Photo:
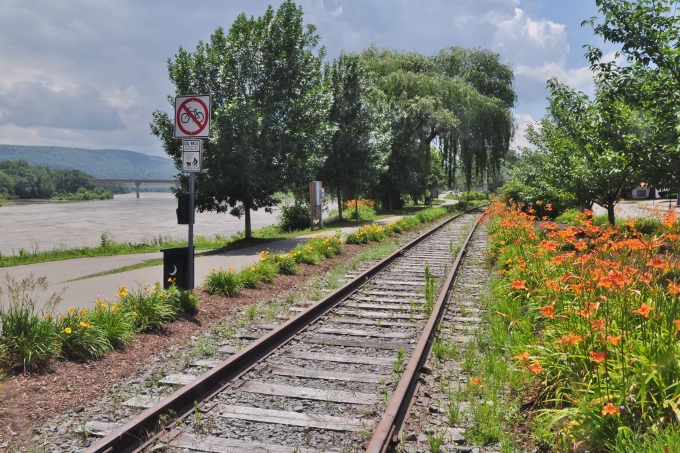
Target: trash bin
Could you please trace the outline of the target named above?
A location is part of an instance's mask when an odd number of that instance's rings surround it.
[[[170,279],[174,279],[177,288],[184,290],[188,289],[188,247],[180,247],[174,248],[162,249],[163,255],[163,286],[165,290],[171,285]]]

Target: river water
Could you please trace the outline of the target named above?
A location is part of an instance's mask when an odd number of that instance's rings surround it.
[[[103,232],[109,233],[115,241],[136,243],[159,236],[186,239],[188,235],[187,225],[178,225],[175,210],[178,204],[173,194],[165,193],[141,192],[138,200],[135,193],[114,196],[113,200],[78,202],[44,202],[38,201],[6,204],[0,208],[0,253],[6,255],[17,254],[21,248],[28,252],[52,250],[63,245],[70,247],[99,246]],[[227,237],[244,230],[244,221],[228,214],[196,213],[194,234],[212,237],[216,234]],[[251,220],[253,229],[276,223],[276,211],[272,215],[260,210],[251,213]]]

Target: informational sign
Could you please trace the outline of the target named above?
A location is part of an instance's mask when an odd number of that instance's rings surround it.
[[[198,172],[202,170],[202,140],[196,139],[184,139],[182,142],[182,171],[188,173]]]
[[[211,104],[209,95],[197,95],[195,96],[177,96],[175,99],[175,121],[174,138],[208,138],[210,134],[210,106]]]

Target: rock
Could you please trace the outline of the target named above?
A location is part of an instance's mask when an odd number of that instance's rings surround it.
[[[292,409],[296,412],[300,413],[304,411],[304,407],[300,405],[298,406],[296,406]]]
[[[427,436],[425,434],[421,434],[417,436],[417,441],[420,442],[424,443],[429,441]]]
[[[445,442],[460,445],[465,443],[466,439],[463,435],[464,429],[458,428],[447,428],[445,436]]]
[[[409,432],[406,436],[405,440],[408,441],[415,441],[419,438],[418,437],[415,432]]]

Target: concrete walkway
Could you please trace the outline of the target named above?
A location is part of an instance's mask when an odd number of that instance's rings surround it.
[[[47,293],[39,295],[36,306],[41,308],[51,294],[63,292],[63,300],[56,311],[63,312],[72,306],[79,308],[92,308],[98,298],[114,300],[121,284],[133,291],[141,285],[151,285],[163,279],[163,266],[159,265],[113,274],[71,281],[77,279],[123,267],[163,258],[163,253],[152,253],[75,259],[11,267],[0,269],[0,275],[7,276],[19,281],[32,275],[36,278],[47,276],[49,287]],[[287,252],[309,239],[309,235],[297,237],[212,255],[196,257],[194,274],[195,286],[200,286],[213,267],[226,269],[230,266],[238,271],[243,267],[259,262],[259,253],[264,250]],[[360,225],[339,229],[345,235],[355,231]],[[397,220],[402,216],[395,216],[376,222],[383,224]],[[326,235],[335,235],[334,230],[319,233]],[[0,287],[5,287],[4,277],[0,283]]]

